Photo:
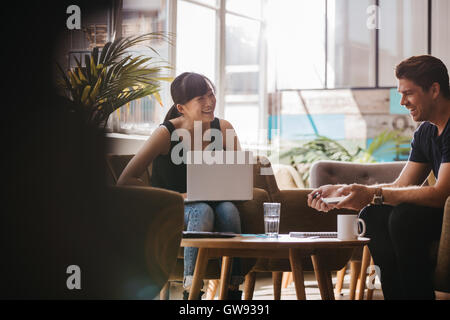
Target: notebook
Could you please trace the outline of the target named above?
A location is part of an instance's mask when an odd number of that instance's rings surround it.
[[[337,238],[337,232],[290,232],[289,235],[290,237],[305,238]]]
[[[215,232],[195,231],[183,231],[182,236],[184,238],[230,238],[238,236],[238,234],[230,232]]]

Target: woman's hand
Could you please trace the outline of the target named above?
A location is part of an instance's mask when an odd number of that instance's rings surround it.
[[[326,185],[312,191],[308,196],[308,206],[309,206],[319,211],[327,212],[335,208],[336,204],[328,204],[323,201],[322,202],[322,198],[334,197],[338,197],[338,190],[344,186],[342,185]]]

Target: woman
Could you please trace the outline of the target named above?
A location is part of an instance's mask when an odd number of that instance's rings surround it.
[[[118,185],[145,185],[139,178],[153,160],[151,186],[168,189],[182,193],[186,198],[186,162],[178,160],[184,156],[184,149],[171,151],[181,142],[187,148],[194,145],[194,121],[201,121],[202,135],[210,129],[220,130],[222,139],[222,146],[227,146],[227,138],[226,130],[232,130],[233,135],[227,135],[235,140],[228,143],[234,146],[235,151],[240,149],[239,142],[232,126],[228,121],[214,117],[216,102],[214,86],[209,79],[202,75],[194,73],[184,73],[175,78],[171,85],[171,94],[174,104],[169,110],[163,122],[154,132],[124,170],[118,181]],[[185,227],[188,231],[215,231],[241,233],[241,228],[239,212],[235,205],[231,202],[195,202],[185,204],[185,211],[184,215]],[[192,284],[192,278],[198,250],[197,248],[184,248],[184,298],[188,296],[188,291]],[[238,289],[243,280],[240,275],[240,264],[238,259],[234,259],[229,298],[240,298],[241,293]],[[211,145],[218,145],[202,139],[202,150]],[[182,138],[186,136],[186,130],[191,141],[183,141]],[[214,140],[214,136],[210,137]]]

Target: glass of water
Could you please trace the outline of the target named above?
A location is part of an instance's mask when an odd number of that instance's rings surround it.
[[[263,203],[264,209],[264,214],[265,234],[269,237],[278,237],[279,230],[280,214],[280,208],[281,204],[279,203]]]

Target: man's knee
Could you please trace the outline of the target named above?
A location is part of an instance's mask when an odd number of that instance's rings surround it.
[[[393,207],[386,206],[370,205],[362,209],[358,217],[365,221],[366,227],[366,235],[371,234],[377,230],[382,229],[387,229],[387,216]]]
[[[411,230],[409,229],[414,225],[410,223],[414,218],[412,213],[416,210],[413,205],[409,204],[401,204],[394,207],[391,214],[389,218],[389,231],[392,237],[398,238],[406,236],[407,237]]]
[[[380,206],[370,205],[362,209],[360,213],[359,214],[359,218],[363,219],[366,224],[371,224],[369,225],[377,224],[381,219],[380,212],[388,210],[390,210],[386,208],[385,210],[384,206]]]

